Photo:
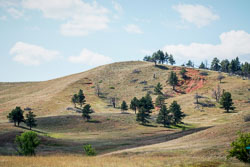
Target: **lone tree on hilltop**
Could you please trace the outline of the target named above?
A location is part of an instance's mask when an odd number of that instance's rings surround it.
[[[156,53],[153,53],[151,60],[152,61],[155,63],[155,67],[157,63],[158,60],[159,62],[159,54],[155,52]]]
[[[158,50],[157,53],[159,57],[159,61],[162,65],[165,61],[165,57],[164,53],[160,50]]]
[[[90,114],[94,113],[93,112],[93,110],[92,110],[90,105],[88,104],[87,104],[83,107],[82,112],[82,117],[87,120],[87,123],[91,118]]]
[[[187,77],[186,72],[187,72],[185,68],[182,68],[180,72],[180,74],[184,80],[188,78]]]
[[[77,94],[74,94],[71,100],[71,101],[74,105],[75,109],[76,107],[76,103],[78,102],[78,98]]]
[[[82,105],[86,102],[84,93],[83,92],[81,88],[78,93],[78,99],[77,97],[78,101],[78,102],[82,108]]]
[[[169,78],[169,83],[172,87],[173,85],[173,90],[175,90],[175,87],[178,83],[178,78],[175,72],[171,71]]]
[[[167,108],[166,105],[163,105],[161,108],[157,118],[157,123],[163,124],[164,126],[165,127],[170,125],[171,124],[172,116],[171,114],[170,116],[170,112]]]
[[[30,129],[30,131],[32,127],[36,127],[37,126],[35,118],[36,116],[37,115],[33,114],[33,112],[29,111],[27,115],[26,113],[26,118],[25,123]]]
[[[162,90],[163,89],[161,84],[159,83],[155,86],[154,91],[156,95],[160,95],[164,93],[161,92]]]
[[[18,128],[20,123],[25,121],[24,119],[23,112],[24,112],[21,108],[17,106],[16,108],[11,111],[7,117],[11,122],[14,122],[15,127],[17,122],[17,124]]]
[[[124,100],[121,105],[121,110],[124,111],[128,110],[128,106]]]
[[[224,92],[221,97],[220,100],[221,107],[225,109],[228,114],[229,112],[229,110],[233,110],[236,108],[232,105],[234,104],[231,97],[231,93],[229,92]]]
[[[173,115],[173,121],[174,125],[176,125],[183,122],[180,121],[185,117],[185,115],[181,110],[181,108],[179,104],[175,101],[174,100],[171,104],[169,109],[170,111]]]
[[[155,104],[157,107],[162,107],[164,105],[165,97],[162,95],[158,95],[156,99]]]
[[[139,106],[139,100],[135,97],[131,100],[130,105],[130,109],[134,110],[134,111],[136,115],[136,111]]]

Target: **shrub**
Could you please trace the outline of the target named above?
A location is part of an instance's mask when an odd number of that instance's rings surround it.
[[[115,89],[115,87],[111,86],[110,89]]]
[[[207,72],[203,71],[199,73],[201,74],[199,75],[206,76],[209,74]]]
[[[245,123],[246,122],[250,122],[250,115],[246,115],[244,118]]]
[[[248,146],[250,146],[250,133],[239,133],[239,137],[234,141],[231,144],[232,149],[230,150],[229,151],[228,159],[230,157],[234,157],[241,161],[245,162],[246,163],[250,163],[250,157],[249,153],[250,154],[246,148]]]
[[[35,148],[40,144],[40,140],[38,138],[36,133],[32,131],[28,131],[23,133],[19,136],[17,136],[15,141],[18,146],[18,153],[22,155],[29,156],[35,155]]]
[[[89,144],[85,145],[84,144],[83,148],[85,152],[86,155],[89,156],[95,156],[96,154],[96,152],[94,148],[91,148],[93,147]]]

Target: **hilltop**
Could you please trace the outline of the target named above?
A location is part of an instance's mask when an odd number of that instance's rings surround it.
[[[0,136],[0,154],[5,155],[12,154],[11,143],[14,139],[15,135],[20,133],[26,129],[15,128],[7,121],[6,116],[15,106],[28,107],[32,108],[34,113],[38,116],[38,127],[34,129],[41,135],[44,142],[43,146],[39,149],[38,154],[43,155],[47,154],[52,155],[60,153],[64,156],[70,154],[70,158],[74,159],[79,156],[74,154],[82,154],[82,144],[87,143],[91,143],[102,156],[102,161],[97,163],[104,165],[106,159],[110,161],[113,158],[123,164],[127,161],[119,159],[121,157],[125,159],[135,158],[135,162],[139,163],[146,155],[149,159],[145,166],[150,166],[150,160],[154,165],[158,160],[161,167],[167,160],[169,165],[189,164],[189,159],[198,164],[204,162],[211,166],[218,166],[224,164],[234,166],[244,166],[236,160],[226,161],[226,152],[229,148],[229,144],[236,138],[236,131],[250,132],[250,122],[245,122],[243,117],[250,114],[250,82],[239,77],[222,73],[225,77],[221,83],[217,80],[218,72],[191,68],[186,68],[188,79],[186,80],[180,79],[175,92],[168,83],[168,77],[171,71],[176,72],[181,79],[179,73],[181,67],[165,65],[155,65],[149,62],[134,61],[109,64],[102,66],[80,73],[52,80],[40,82],[0,83],[0,127],[1,131]],[[155,116],[159,113],[157,109],[153,110],[151,126],[146,127],[138,124],[135,120],[135,115],[133,111],[128,111],[129,114],[121,114],[119,107],[113,108],[110,104],[110,98],[115,97],[118,101],[118,107],[124,99],[129,104],[133,97],[142,98],[148,91],[152,96],[154,102],[157,96],[153,94],[154,87],[159,81],[163,86],[163,93],[168,97],[166,101],[167,107],[174,99],[180,104],[183,112],[187,115],[183,121],[185,123],[183,127],[177,128],[165,128],[154,123]],[[82,89],[86,97],[86,102],[91,105],[95,112],[93,115],[93,122],[87,123],[81,118],[80,114],[66,108],[73,107],[71,97],[81,89]],[[231,92],[236,110],[231,113],[225,113],[223,109],[219,108],[219,104],[211,96],[212,92],[218,85],[225,90]],[[200,105],[196,106],[194,96],[197,92],[200,96]],[[99,98],[96,94],[96,88],[98,84],[102,93]],[[182,158],[182,163],[176,160]],[[61,157],[52,157],[56,159]]]

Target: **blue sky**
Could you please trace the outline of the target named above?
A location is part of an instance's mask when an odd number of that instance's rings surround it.
[[[249,20],[250,12],[250,0],[205,0],[201,1],[197,0],[159,0],[155,1],[151,0],[99,0],[95,1],[87,0],[0,0],[0,82],[25,81],[38,81],[47,80],[67,75],[84,71],[100,65],[119,61],[138,60],[142,60],[145,55],[149,55],[153,52],[159,49],[172,54],[176,60],[178,65],[185,63],[190,59],[197,65],[206,59],[209,63],[213,57],[217,57],[221,60],[226,58],[231,59],[239,56],[241,61],[250,61],[250,24]]]

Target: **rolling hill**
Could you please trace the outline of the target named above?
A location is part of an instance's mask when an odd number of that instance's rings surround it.
[[[222,73],[225,77],[221,83],[217,80],[218,72],[188,68],[186,68],[188,79],[184,81],[179,74],[181,67],[164,65],[154,66],[154,63],[135,61],[108,64],[80,73],[52,80],[40,82],[0,83],[0,155],[10,155],[14,154],[13,144],[15,136],[26,130],[24,125],[20,128],[13,127],[7,120],[6,116],[15,106],[30,107],[38,117],[38,125],[35,129],[42,138],[43,144],[38,150],[38,155],[48,155],[52,157],[37,157],[41,163],[46,166],[46,161],[53,161],[52,166],[70,166],[70,160],[77,160],[72,166],[80,166],[81,161],[88,161],[91,166],[122,166],[221,166],[245,166],[235,159],[226,160],[226,154],[230,144],[237,136],[237,131],[250,132],[250,122],[244,121],[244,117],[250,114],[250,82],[237,76],[230,76],[226,73]],[[163,85],[163,93],[168,97],[166,101],[167,107],[174,99],[180,104],[183,112],[187,115],[183,121],[185,124],[179,128],[165,128],[155,123],[155,118],[158,113],[158,109],[153,110],[151,126],[143,126],[136,123],[134,112],[129,110],[127,114],[121,114],[119,107],[124,99],[128,104],[133,97],[139,98],[150,92],[154,101],[157,97],[153,93],[154,87],[159,82]],[[93,121],[88,123],[82,120],[80,114],[66,108],[73,107],[70,98],[82,88],[86,98],[86,103],[90,104],[94,110]],[[236,110],[227,114],[212,97],[212,90],[219,86],[226,91],[231,92]],[[91,143],[97,150],[100,155],[96,158],[79,157],[83,153],[82,144]],[[16,157],[14,162],[8,163],[12,157],[7,156],[0,158],[6,160],[6,164],[0,161],[0,165],[11,166],[23,161],[25,166],[33,166],[28,163],[37,159],[31,158]],[[171,71],[175,71],[180,79],[175,92],[168,83],[168,77]],[[117,108],[113,108],[109,100],[114,97],[118,99]],[[194,94],[200,94],[199,105],[195,104]],[[100,98],[96,94],[97,84],[102,92]],[[61,158],[65,159],[65,164],[60,163]],[[133,160],[126,165],[126,161]],[[145,163],[141,164],[144,159]]]

